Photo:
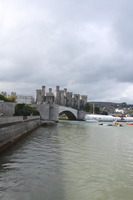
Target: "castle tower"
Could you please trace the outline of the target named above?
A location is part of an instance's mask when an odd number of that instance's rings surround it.
[[[53,95],[52,92],[52,88],[49,88],[49,94],[50,96]]]
[[[67,94],[67,88],[64,88],[64,96],[68,95]]]
[[[54,96],[52,92],[52,88],[49,88],[49,92],[47,93],[45,93],[44,102],[47,103],[54,103]]]
[[[87,101],[87,95],[80,95],[80,108],[84,107],[86,105]]]
[[[78,94],[74,94],[73,97],[73,102],[74,102],[73,106],[75,109],[79,109],[80,107],[80,95]]]
[[[42,91],[40,90],[36,90],[35,93],[35,102],[36,104],[40,104],[42,101],[42,94],[41,96]]]
[[[46,93],[45,92],[46,87],[44,86],[42,86],[41,97],[41,103],[43,103],[45,98]]]
[[[68,105],[67,104],[67,88],[64,88],[64,106]]]
[[[60,100],[60,92],[59,88],[61,87],[57,86],[56,87],[55,92],[54,97],[55,95],[55,104],[58,104],[59,106]]]
[[[11,96],[15,96],[16,98],[16,92],[11,92]]]
[[[44,86],[42,86],[42,96],[45,96],[45,91],[46,87]]]

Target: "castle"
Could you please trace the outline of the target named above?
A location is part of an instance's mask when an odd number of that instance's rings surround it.
[[[70,107],[77,109],[82,109],[80,108],[84,107],[87,102],[87,95],[74,94],[71,92],[67,92],[67,90],[65,87],[64,90],[60,90],[60,88],[61,87],[57,86],[56,87],[54,94],[52,92],[52,88],[49,88],[49,92],[47,94],[46,89],[46,87],[44,86],[42,86],[42,89],[36,90],[35,93],[35,103],[37,104],[50,103],[54,103],[58,105]]]

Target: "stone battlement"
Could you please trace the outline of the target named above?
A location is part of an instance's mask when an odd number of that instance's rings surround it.
[[[60,86],[56,86],[54,93],[52,93],[52,88],[49,88],[49,92],[46,92],[46,87],[44,86],[42,86],[42,89],[36,90],[35,93],[35,103],[37,104],[50,103],[54,103],[58,105],[70,107],[77,109],[81,109],[87,102],[87,95],[73,94],[72,92],[68,92],[66,87],[64,90],[60,90]]]

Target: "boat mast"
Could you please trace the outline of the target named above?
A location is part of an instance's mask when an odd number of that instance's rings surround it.
[[[95,114],[95,105],[93,103],[93,114]]]

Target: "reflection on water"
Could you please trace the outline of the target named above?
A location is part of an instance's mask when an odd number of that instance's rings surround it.
[[[97,124],[92,124],[84,122],[63,122],[54,127],[42,127],[35,131],[24,139],[0,155],[0,199],[3,200],[79,200],[132,200],[133,194],[133,127],[124,125],[124,127],[114,127],[100,126]]]

